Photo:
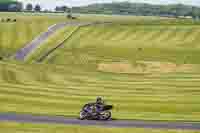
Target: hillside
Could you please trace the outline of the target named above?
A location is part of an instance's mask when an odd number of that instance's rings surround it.
[[[171,17],[184,16],[191,16],[195,17],[200,16],[200,8],[196,7],[179,4],[175,5],[156,5],[146,4],[136,3],[123,2],[119,3],[112,3],[94,4],[82,7],[75,7],[73,8],[73,12],[81,13],[98,14],[112,14],[129,15],[148,16],[167,16]]]
[[[8,57],[12,55],[18,50],[23,47],[28,43],[34,39],[36,37],[43,32],[47,31],[48,27],[56,23],[58,23],[66,21],[66,18],[61,16],[37,16],[33,14],[29,14],[21,15],[23,14],[5,13],[0,13],[0,57]],[[9,17],[11,19],[10,22],[6,22]],[[16,22],[13,22],[14,19],[16,19]]]
[[[9,3],[18,2],[16,0],[0,0],[0,3]]]
[[[97,96],[103,96],[108,104],[114,104],[113,114],[113,118],[120,119],[133,119],[146,120],[199,121],[200,103],[199,94],[200,82],[200,49],[199,40],[200,27],[199,22],[189,20],[154,17],[120,16],[94,15],[80,15],[77,22],[113,22],[86,26],[77,28],[77,25],[64,28],[52,36],[40,47],[34,52],[29,54],[28,58],[23,62],[12,60],[6,60],[0,61],[0,112],[5,113],[11,113],[62,116],[76,118],[81,108],[85,103],[94,101]],[[21,13],[15,16],[19,20],[15,23],[0,23],[1,28],[0,37],[1,55],[6,56],[14,53],[39,34],[47,29],[49,25],[66,21],[66,18],[62,16],[46,16],[34,14],[22,15]],[[43,56],[54,48],[68,37],[64,44],[46,56],[43,60],[37,61]],[[1,14],[2,17],[14,16],[14,14]],[[17,35],[19,30],[21,35]]]
[[[138,25],[128,24],[124,25],[116,24],[107,24],[103,25],[83,27],[77,32],[65,43],[65,47],[56,51],[50,55],[49,60],[53,64],[57,63],[62,64],[71,64],[75,58],[80,63],[85,63],[85,65],[89,67],[93,64],[95,68],[97,62],[111,62],[117,60],[123,60],[128,61],[133,63],[137,61],[147,61],[172,62],[178,64],[183,64],[187,63],[192,64],[199,64],[199,56],[198,52],[200,47],[199,46],[199,39],[198,35],[199,31],[199,25],[165,25],[161,24],[157,25],[152,25],[144,24]]]
[[[76,117],[80,109],[83,104],[92,101],[98,96],[103,96],[109,103],[114,104],[113,117],[119,119],[166,120],[174,120],[199,121],[199,113],[200,109],[198,105],[199,101],[200,74],[199,63],[199,41],[198,37],[199,29],[199,24],[194,24],[186,25],[179,22],[172,25],[160,24],[154,25],[148,24],[146,19],[144,24],[137,25],[133,24],[133,19],[138,19],[134,16],[131,21],[126,24],[119,24],[120,21],[110,24],[103,24],[99,25],[82,27],[76,32],[60,47],[40,62],[37,62],[40,57],[57,43],[61,42],[64,35],[69,36],[68,32],[73,31],[76,27],[64,30],[51,39],[53,43],[47,42],[39,51],[32,55],[28,63],[2,63],[0,66],[1,73],[0,80],[1,84],[0,88],[1,108],[0,112],[9,112],[26,113],[50,115],[64,115],[70,117]]]

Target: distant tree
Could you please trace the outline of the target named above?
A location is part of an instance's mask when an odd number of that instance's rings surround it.
[[[71,9],[69,10],[68,10],[67,14],[68,12],[67,17],[69,19],[77,19],[77,17],[73,16],[72,11]]]
[[[33,9],[33,5],[29,3],[29,4],[26,5],[26,10],[28,11],[32,11]]]
[[[62,11],[67,12],[68,9],[70,9],[66,6],[63,6],[61,7]]]
[[[37,4],[34,9],[36,12],[40,12],[41,10],[41,6],[38,4]]]
[[[11,18],[7,18],[6,21],[6,22],[10,22],[11,20]]]
[[[72,15],[71,14],[67,14],[67,18],[70,19],[72,19]]]
[[[68,19],[72,19],[73,17],[72,13],[72,9],[69,9],[67,12],[67,17]]]
[[[23,7],[22,3],[18,2],[14,2],[8,5],[8,11],[17,12],[22,11]]]
[[[2,17],[1,22],[5,22],[5,21]]]
[[[19,2],[17,5],[16,11],[20,11],[24,10],[23,5],[24,4]]]
[[[196,7],[192,7],[192,11],[191,16],[192,14],[193,19],[199,20],[200,16],[200,9]]]
[[[55,11],[60,12],[68,12],[69,8],[66,6],[59,6],[61,7],[57,6],[55,9]]]
[[[56,6],[55,11],[58,11],[56,12],[60,11],[60,7],[58,6]]]

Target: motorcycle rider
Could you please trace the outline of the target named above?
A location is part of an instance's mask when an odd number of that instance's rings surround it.
[[[95,109],[96,113],[100,113],[102,110],[104,105],[105,105],[104,101],[102,97],[98,96],[96,99],[96,104],[95,102],[96,110]]]
[[[85,108],[87,109],[85,110],[91,110],[91,113],[98,114],[103,110],[103,106],[105,105],[104,102],[103,98],[99,96],[96,98],[96,102],[86,104],[90,106],[86,106],[86,107],[90,107],[90,109]]]
[[[90,120],[108,120],[111,116],[111,112],[108,110],[111,110],[113,108],[112,105],[105,105],[104,101],[102,97],[97,97],[95,102],[89,103],[85,105],[84,106],[81,111],[80,114],[80,119],[83,120],[85,119]]]

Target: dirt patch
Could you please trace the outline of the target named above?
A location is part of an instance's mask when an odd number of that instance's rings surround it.
[[[133,65],[127,62],[113,62],[111,63],[102,63],[98,64],[98,70],[101,71],[106,72],[121,73],[135,73],[139,71],[139,72],[143,70],[139,70],[137,67],[138,70],[135,70],[137,69],[133,67]]]
[[[195,65],[191,64],[184,64],[178,65],[174,63],[168,62],[163,62],[151,61],[153,62],[147,61],[139,61],[134,64],[132,64],[128,62],[120,62],[102,63],[98,64],[98,70],[104,72],[121,73],[163,73],[180,72],[190,72],[194,71]]]

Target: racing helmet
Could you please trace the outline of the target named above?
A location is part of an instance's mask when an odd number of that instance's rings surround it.
[[[103,104],[104,103],[103,98],[99,96],[99,97],[96,98],[96,103],[99,104]]]

